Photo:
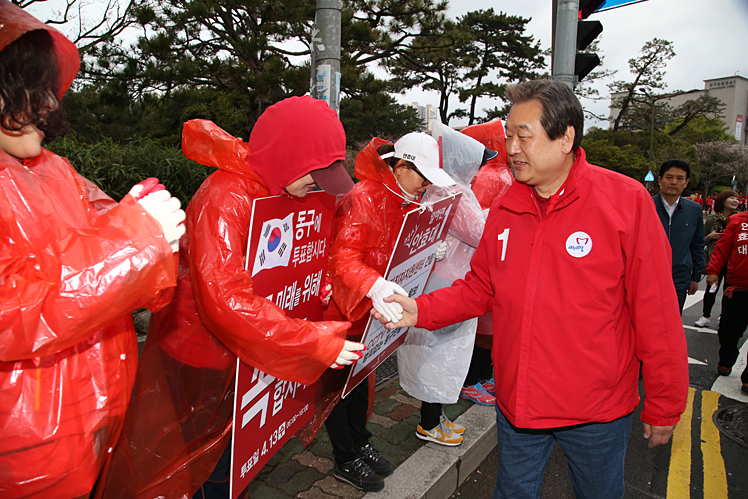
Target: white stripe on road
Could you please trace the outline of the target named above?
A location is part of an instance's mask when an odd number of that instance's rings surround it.
[[[748,341],[745,341],[740,351],[738,358],[729,376],[719,376],[712,386],[711,390],[719,393],[726,397],[743,402],[748,402],[748,394],[741,391],[742,383],[740,379],[740,375],[746,367],[746,357],[748,354]]]
[[[685,310],[702,300],[703,296],[705,292],[704,290],[697,290],[694,295],[687,295],[685,303],[683,309]]]

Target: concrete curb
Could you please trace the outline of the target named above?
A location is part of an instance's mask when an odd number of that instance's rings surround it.
[[[398,467],[393,474],[385,479],[385,489],[376,493],[369,493],[364,496],[369,499],[397,498],[402,499],[448,499],[497,445],[496,414],[496,407],[488,406],[474,405],[455,421],[466,427],[463,443],[455,447],[448,447],[428,442]]]

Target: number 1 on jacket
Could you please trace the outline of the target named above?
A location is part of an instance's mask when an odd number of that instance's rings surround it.
[[[502,233],[498,235],[497,239],[502,242],[501,260],[502,262],[505,260],[506,250],[507,249],[509,233],[510,229],[506,228]]]

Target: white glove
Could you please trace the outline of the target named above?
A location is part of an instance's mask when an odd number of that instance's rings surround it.
[[[180,207],[182,204],[165,189],[150,193],[138,201],[148,214],[157,220],[160,224],[166,239],[170,244],[174,253],[178,252],[179,248],[179,240],[186,230],[183,222],[186,217],[185,212]],[[134,190],[140,186],[134,186]]]
[[[448,245],[446,241],[442,241],[436,251],[434,255],[436,261],[440,261],[445,257],[448,247]]]
[[[395,323],[401,320],[403,316],[403,310],[401,305],[395,302],[387,303],[382,300],[394,294],[399,294],[403,296],[408,296],[404,289],[397,284],[379,277],[367,294],[367,297],[371,298],[373,303],[375,310],[389,321]]]
[[[334,369],[342,369],[344,365],[349,365],[358,360],[363,356],[363,350],[367,349],[363,344],[345,340],[343,348],[339,354],[335,363],[330,367]]]

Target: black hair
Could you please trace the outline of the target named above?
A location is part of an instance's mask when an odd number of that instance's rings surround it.
[[[420,172],[415,169],[415,165],[411,162],[400,158],[396,158],[393,156],[391,156],[382,160],[394,171],[395,167],[401,162],[403,163],[403,166],[416,171],[420,176]],[[377,153],[381,156],[389,153],[393,153],[395,150],[394,144],[390,143],[385,143],[387,144],[382,144],[377,147]]]
[[[55,55],[52,37],[46,30],[34,30],[26,33],[11,43],[0,52],[0,126],[9,131],[17,131],[29,125],[33,125],[45,132],[46,137],[55,137],[63,134],[69,126],[55,96],[60,89],[58,67]]]
[[[664,162],[661,166],[659,172],[659,177],[662,178],[667,171],[672,168],[678,168],[684,170],[686,173],[686,179],[690,179],[690,168],[687,162],[679,159],[672,159]]]
[[[540,121],[546,134],[550,140],[556,140],[562,137],[566,131],[568,126],[573,126],[575,133],[572,152],[576,151],[582,140],[584,124],[584,114],[581,104],[570,88],[562,82],[548,78],[543,78],[511,85],[505,90],[505,97],[513,105],[534,101],[540,102],[542,109]]]

